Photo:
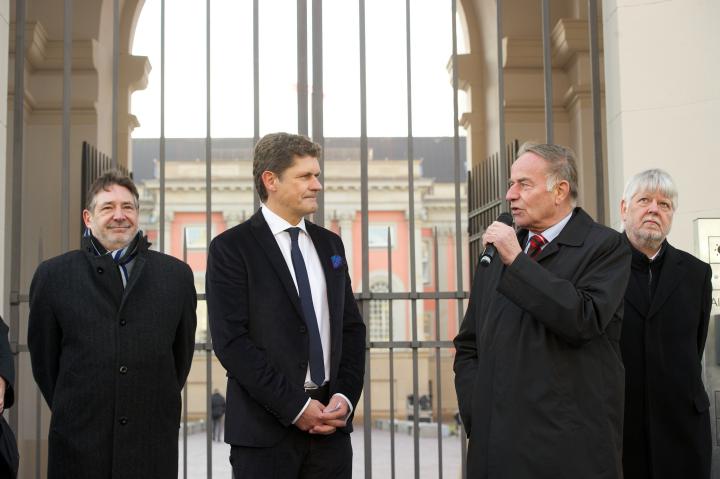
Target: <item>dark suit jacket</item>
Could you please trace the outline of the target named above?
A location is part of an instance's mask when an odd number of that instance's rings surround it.
[[[6,409],[11,407],[14,403],[14,393],[15,371],[13,358],[8,339],[8,327],[0,316],[0,374],[4,379],[6,383],[6,386],[4,398],[4,408]]]
[[[709,478],[711,463],[711,435],[708,398],[702,380],[701,363],[708,327],[711,304],[711,269],[709,265],[667,243],[655,293],[650,302],[645,282],[636,280],[642,265],[640,261],[633,261],[633,274],[625,295],[625,314],[621,342],[623,358],[626,370],[626,397],[623,463],[626,477],[632,479]]]
[[[262,214],[260,210],[247,221],[218,235],[210,245],[206,279],[206,291],[210,326],[215,353],[228,373],[225,437],[227,443],[239,446],[272,446],[281,440],[308,399],[304,386],[309,357],[309,341],[296,288],[284,258]],[[353,295],[342,243],[338,235],[306,221],[307,229],[321,261],[326,280],[331,331],[330,394],[342,393],[356,406],[362,390],[365,360],[365,328]],[[332,256],[339,256],[344,259],[338,267],[333,266]],[[351,418],[345,431],[351,432]]]
[[[149,250],[147,241],[141,239],[128,284],[124,290],[119,270],[110,255],[96,256],[87,238],[83,238],[83,248],[46,260],[38,266],[31,284],[28,344],[34,377],[52,412],[49,432],[48,479],[146,478],[151,479],[177,478],[177,456],[181,406],[180,393],[190,368],[194,349],[196,296],[193,275],[188,265],[170,256]]]
[[[456,338],[455,381],[461,416],[469,435],[468,478],[554,479],[616,479],[621,477],[622,419],[624,377],[619,348],[623,298],[629,274],[629,250],[618,233],[594,222],[581,208],[577,209],[558,237],[548,244],[535,261],[522,253],[507,268],[497,259],[487,268],[477,267],[464,321]],[[520,231],[520,244],[526,243],[527,231]]]

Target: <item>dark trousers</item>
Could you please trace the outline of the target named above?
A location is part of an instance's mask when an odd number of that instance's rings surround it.
[[[291,425],[288,434],[274,447],[262,448],[231,446],[230,460],[235,479],[350,479],[352,475],[352,449],[349,434],[337,431],[329,436],[308,434]]]

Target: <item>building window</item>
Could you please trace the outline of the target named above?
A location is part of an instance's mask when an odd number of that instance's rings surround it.
[[[395,225],[389,224],[391,225],[369,225],[368,234],[368,245],[372,248],[388,248],[388,227],[390,230],[390,247],[394,247],[396,242],[396,238]]]
[[[432,241],[424,240],[422,244],[421,258],[422,266],[422,276],[424,284],[430,284],[432,281],[432,273],[430,259],[430,252],[432,248]]]
[[[369,319],[370,332],[369,336],[371,341],[385,341],[389,340],[389,311],[390,305],[388,300],[372,300],[370,303],[370,321]],[[388,285],[386,281],[377,281],[372,284],[370,288],[371,292],[388,292]]]
[[[206,230],[205,225],[186,225],[184,228],[187,248],[188,250],[193,249],[205,249],[207,245]],[[213,238],[217,232],[214,223],[212,226]]]

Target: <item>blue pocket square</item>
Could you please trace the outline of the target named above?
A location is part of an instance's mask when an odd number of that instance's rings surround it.
[[[343,266],[345,262],[342,256],[336,255],[332,255],[331,258],[333,269],[337,270]]]

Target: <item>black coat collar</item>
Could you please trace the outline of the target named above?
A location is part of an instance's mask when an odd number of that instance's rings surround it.
[[[644,293],[637,290],[637,286],[634,281],[630,281],[625,296],[626,301],[634,307],[639,312],[647,310],[647,318],[650,318],[658,313],[680,283],[684,275],[683,259],[677,250],[665,240],[663,245],[662,258],[663,264],[658,281],[658,284],[652,299],[649,310],[643,307],[644,297]],[[628,245],[634,250],[626,235],[622,234]]]
[[[582,246],[594,223],[593,219],[579,207],[575,207],[573,211],[570,219],[557,237],[546,246],[536,258],[538,262],[557,253],[560,245],[564,245],[574,247]],[[525,244],[529,233],[527,229],[521,229],[518,233],[518,238],[521,245]]]

